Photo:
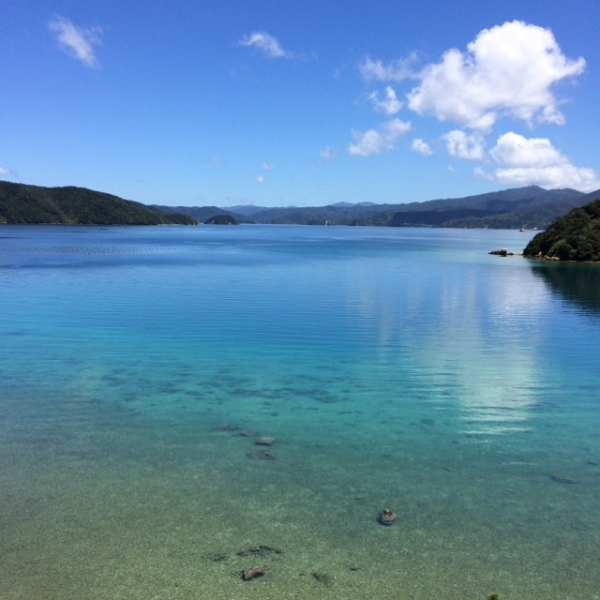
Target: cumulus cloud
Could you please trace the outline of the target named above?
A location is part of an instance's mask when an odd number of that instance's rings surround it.
[[[432,115],[442,121],[453,121],[463,126],[487,132],[500,117],[509,116],[530,123],[536,122],[564,123],[564,117],[558,108],[559,102],[551,91],[553,85],[565,79],[581,75],[586,65],[584,58],[573,60],[566,58],[550,30],[518,21],[512,21],[480,32],[474,41],[468,44],[466,53],[452,48],[443,55],[441,62],[426,66],[419,74],[420,84],[408,94],[408,108],[423,116]],[[370,67],[367,71],[385,74],[385,69],[377,70],[376,65]]]
[[[414,151],[423,155],[428,156],[434,154],[429,144],[420,138],[417,138],[413,140],[411,147]]]
[[[245,36],[240,40],[239,44],[248,47],[254,47],[270,58],[291,58],[291,53],[287,52],[276,38],[263,31],[255,31]]]
[[[86,28],[75,25],[73,22],[61,16],[57,16],[48,23],[48,29],[56,35],[59,45],[65,52],[85,65],[89,67],[99,67],[99,62],[95,54],[94,47],[101,44],[101,29],[98,27]]]
[[[355,131],[351,132],[356,142],[349,145],[348,150],[350,154],[354,155],[367,156],[375,154],[379,154],[387,150],[392,150],[396,145],[401,136],[411,130],[411,123],[398,119],[394,119],[385,123],[377,130],[372,129],[364,132]]]
[[[448,152],[451,156],[462,159],[469,160],[481,160],[484,156],[484,141],[482,135],[478,133],[472,134],[467,134],[463,131],[459,130],[454,130],[442,136],[446,144]]]
[[[513,132],[508,132],[499,137],[495,146],[490,152],[498,167],[493,174],[493,178],[500,183],[507,184],[530,185],[535,184],[547,188],[562,188],[567,187],[577,189],[581,191],[593,191],[600,188],[600,177],[593,169],[577,167],[571,164],[570,160],[557,149],[552,144],[547,138],[527,138]]]
[[[393,115],[400,111],[402,107],[402,103],[398,100],[395,90],[390,85],[385,88],[385,96],[380,100],[378,95],[375,91],[368,97],[372,102],[376,110],[377,110],[389,116]]]
[[[414,65],[417,59],[417,55],[413,53],[409,57],[392,61],[386,65],[380,60],[373,60],[368,57],[359,65],[359,70],[363,78],[368,81],[402,81],[414,76]]]

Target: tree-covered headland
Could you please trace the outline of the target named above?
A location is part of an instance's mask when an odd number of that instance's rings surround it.
[[[0,223],[13,224],[39,224],[136,225],[187,224],[197,224],[197,220],[187,215],[179,214],[167,214],[139,203],[123,199],[110,194],[77,187],[44,187],[0,181]]]
[[[587,261],[600,262],[600,198],[584,206],[572,210],[565,215],[559,218],[546,230],[536,235],[529,243],[523,251],[523,256],[564,261]]]

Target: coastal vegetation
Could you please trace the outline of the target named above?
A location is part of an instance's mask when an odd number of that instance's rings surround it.
[[[238,225],[239,221],[233,216],[229,214],[218,214],[207,219],[204,223],[210,225]]]
[[[586,205],[572,210],[565,215],[559,218],[546,230],[536,235],[529,243],[523,251],[523,256],[565,261],[587,261],[600,262],[600,198]]]
[[[188,215],[166,213],[136,202],[126,200],[110,194],[77,187],[44,187],[0,181],[0,223],[13,224],[74,224],[107,225],[149,225],[172,224],[197,224],[196,220]]]

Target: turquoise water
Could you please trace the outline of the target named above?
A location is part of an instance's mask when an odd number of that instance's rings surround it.
[[[264,226],[128,228],[0,227],[0,598],[5,599],[146,599],[346,598],[482,600],[496,592],[500,600],[599,599],[600,590],[600,269],[594,265],[555,265],[487,255],[500,246],[519,253],[532,234],[507,231]],[[393,508],[398,518],[390,528],[376,522],[382,508]],[[264,565],[265,577],[242,582],[242,569]],[[276,438],[272,447],[254,444],[260,435]]]

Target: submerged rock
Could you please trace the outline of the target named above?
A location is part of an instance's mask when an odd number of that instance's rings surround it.
[[[265,566],[254,566],[245,569],[242,571],[241,576],[244,581],[249,581],[262,576],[265,574]]]
[[[258,438],[255,442],[256,445],[271,446],[276,442],[275,437],[263,436]]]
[[[331,585],[333,581],[332,580],[331,576],[325,573],[316,571],[312,571],[314,572],[311,572],[311,576],[317,581],[325,585]]]
[[[378,518],[378,522],[383,525],[387,526],[391,525],[396,521],[397,517],[395,513],[390,509],[385,509],[380,512]]]

